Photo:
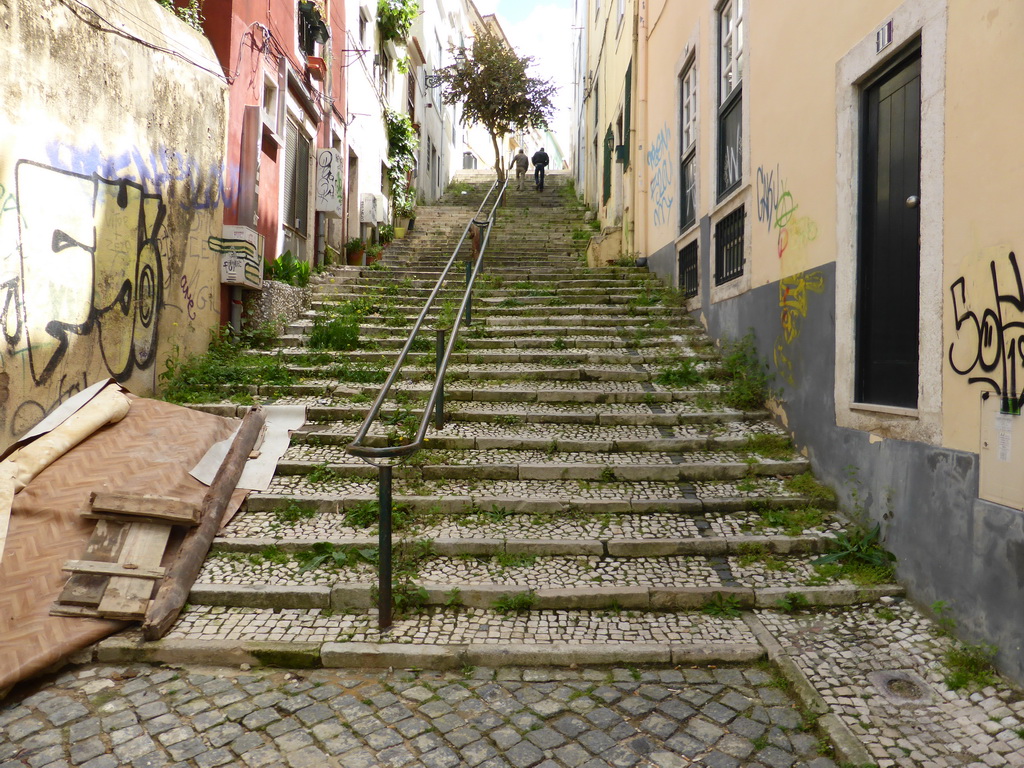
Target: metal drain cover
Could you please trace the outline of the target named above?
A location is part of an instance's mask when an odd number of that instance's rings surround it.
[[[935,694],[928,684],[917,674],[909,670],[874,671],[868,674],[868,679],[883,696],[891,702],[898,705],[929,704],[935,700]]]

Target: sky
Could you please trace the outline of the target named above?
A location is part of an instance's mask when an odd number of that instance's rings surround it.
[[[519,55],[531,56],[535,59],[530,70],[530,75],[554,80],[559,89],[554,99],[556,112],[552,127],[565,154],[569,154],[570,118],[573,88],[572,80],[573,76],[572,54],[573,46],[573,0],[473,0],[482,14],[496,13],[503,29]]]

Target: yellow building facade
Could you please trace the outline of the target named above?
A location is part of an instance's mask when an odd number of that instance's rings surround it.
[[[634,52],[594,57],[593,48],[609,42],[592,31],[587,47],[595,81],[622,79],[627,57],[634,68],[628,178],[623,178],[621,207],[635,223],[628,250],[647,257],[649,268],[686,295],[688,308],[722,341],[751,334],[773,377],[777,413],[815,463],[816,474],[838,489],[844,507],[870,525],[881,523],[886,544],[899,558],[898,574],[918,604],[949,604],[966,638],[998,645],[1000,667],[1024,680],[1024,428],[1019,403],[1024,385],[1024,231],[1020,130],[1024,96],[1017,84],[1024,78],[1024,4],[1006,0],[868,0],[844,4],[807,0],[652,0],[636,9]],[[596,174],[588,170],[585,193],[607,227],[616,220],[595,192]],[[615,98],[599,110],[599,128],[614,122]]]

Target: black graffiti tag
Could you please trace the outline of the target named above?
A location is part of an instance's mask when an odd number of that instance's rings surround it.
[[[968,384],[980,383],[991,387],[994,392],[1005,397],[1016,398],[1020,392],[1020,384],[1024,384],[1024,285],[1015,253],[1010,252],[1005,263],[1000,265],[994,260],[990,262],[992,293],[990,304],[982,312],[980,317],[971,307],[965,278],[961,277],[950,286],[953,303],[956,339],[950,344],[948,357],[951,368],[959,375],[968,377]],[[1010,278],[1000,287],[1000,271],[1006,278],[1007,270]]]

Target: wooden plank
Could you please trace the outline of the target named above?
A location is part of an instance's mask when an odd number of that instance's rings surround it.
[[[73,560],[65,563],[62,570],[74,573],[85,573],[152,580],[162,578],[166,569],[160,568],[151,569],[127,566],[115,563]]]
[[[97,610],[105,617],[131,620],[143,617],[154,589],[154,582],[135,578],[111,577]],[[140,568],[159,567],[169,538],[170,526],[164,523],[137,522],[132,524],[117,562],[123,565],[134,565]]]
[[[94,492],[91,496],[92,508],[93,512],[106,512],[138,518],[167,521],[175,524],[193,526],[199,523],[199,507],[179,499],[153,495],[143,495],[107,492]]]
[[[128,526],[110,521],[102,520],[97,523],[83,555],[83,559],[101,562],[115,562],[119,556],[128,532]],[[75,605],[96,607],[100,602],[107,585],[109,577],[104,575],[75,574],[68,581],[58,599],[59,603],[65,605]]]
[[[168,525],[177,525],[193,527],[197,524],[193,521],[182,521],[178,519],[169,519],[158,516],[141,516],[122,513],[102,511],[81,512],[82,519],[103,520],[109,520],[124,524],[128,524],[138,522],[162,522]]]
[[[97,609],[84,606],[76,606],[70,605],[54,604],[48,613],[52,616],[83,618],[104,618]]]
[[[219,528],[232,494],[243,471],[247,457],[254,447],[266,421],[266,412],[257,405],[247,413],[201,505],[201,521],[199,526],[188,531],[168,572],[147,612],[141,631],[146,640],[157,640],[167,632],[181,611]]]

